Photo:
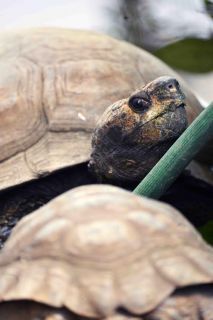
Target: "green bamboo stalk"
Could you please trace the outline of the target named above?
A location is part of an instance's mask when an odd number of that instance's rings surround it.
[[[164,194],[169,187],[176,179],[184,169],[195,156],[199,152],[209,139],[213,139],[213,101],[205,110],[201,112],[201,113],[193,122],[176,141],[159,161],[152,169],[135,189],[133,192],[136,194],[146,196],[152,198],[157,199]]]

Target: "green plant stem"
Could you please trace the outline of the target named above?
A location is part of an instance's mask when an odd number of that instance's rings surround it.
[[[157,199],[164,194],[169,187],[176,179],[188,164],[202,148],[206,144],[206,140],[213,139],[213,101],[204,111],[201,112],[201,113],[176,141],[159,161],[147,175],[135,189],[133,192],[136,194],[145,196]]]

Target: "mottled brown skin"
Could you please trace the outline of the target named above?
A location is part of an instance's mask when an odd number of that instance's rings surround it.
[[[100,181],[107,179],[122,182],[138,181],[143,178],[187,127],[187,117],[184,105],[184,95],[176,79],[164,76],[156,79],[145,86],[140,90],[133,93],[129,98],[118,101],[109,107],[102,116],[94,133],[92,140],[92,152],[89,164],[89,170],[95,174]]]

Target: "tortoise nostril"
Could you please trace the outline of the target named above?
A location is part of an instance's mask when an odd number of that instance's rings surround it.
[[[175,79],[170,80],[166,85],[166,88],[170,90],[175,89],[180,89],[180,87],[179,82]]]

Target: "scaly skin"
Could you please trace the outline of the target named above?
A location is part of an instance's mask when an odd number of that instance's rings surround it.
[[[178,81],[169,77],[161,77],[148,84],[140,90],[134,93],[129,98],[121,100],[110,106],[105,112],[101,118],[95,131],[92,140],[92,152],[89,164],[89,169],[101,180],[106,178],[115,181],[125,182],[130,181],[138,181],[143,178],[187,127],[187,118],[184,106],[184,95],[181,90]]]

